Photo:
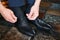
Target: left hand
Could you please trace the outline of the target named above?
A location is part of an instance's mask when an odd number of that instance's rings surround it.
[[[39,6],[33,5],[31,8],[30,13],[26,14],[27,18],[30,20],[35,20],[39,15]]]

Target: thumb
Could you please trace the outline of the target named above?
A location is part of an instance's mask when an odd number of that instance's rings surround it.
[[[27,17],[29,14],[26,14]]]

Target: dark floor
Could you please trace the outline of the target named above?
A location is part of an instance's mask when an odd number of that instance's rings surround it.
[[[0,40],[29,40],[31,38],[27,36],[23,34],[22,34],[14,27],[12,27],[9,31],[9,28],[5,26],[1,26],[0,24]],[[38,33],[34,38],[33,40],[57,40],[55,38],[50,35],[46,35],[42,33]],[[7,31],[8,29],[8,33]]]

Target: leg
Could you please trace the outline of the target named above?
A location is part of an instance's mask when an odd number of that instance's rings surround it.
[[[29,36],[34,36],[35,32],[29,24],[26,17],[20,7],[13,7],[10,9],[12,9],[17,17],[18,18],[16,23],[15,24],[17,29],[24,34],[28,35]]]

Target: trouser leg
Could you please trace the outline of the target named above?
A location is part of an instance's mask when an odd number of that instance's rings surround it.
[[[11,8],[17,18],[17,22],[15,24],[17,29],[21,32],[29,36],[34,36],[35,34],[35,30],[33,29],[32,28],[28,22],[26,15],[24,13],[20,7],[13,7]]]

